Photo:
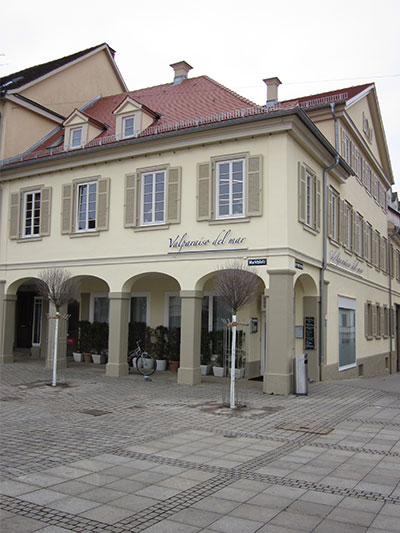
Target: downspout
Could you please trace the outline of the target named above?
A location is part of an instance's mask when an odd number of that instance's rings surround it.
[[[328,196],[327,183],[328,173],[338,165],[340,160],[338,149],[338,127],[337,118],[335,114],[335,104],[331,103],[331,109],[334,121],[335,135],[335,146],[336,154],[334,163],[323,171],[323,192],[323,233],[322,237],[323,241],[323,247],[322,264],[320,276],[320,347],[319,370],[319,379],[321,382],[321,369],[322,365],[325,361],[325,331],[326,327],[325,308],[326,303],[325,280],[325,273],[327,266],[327,251],[328,219]]]

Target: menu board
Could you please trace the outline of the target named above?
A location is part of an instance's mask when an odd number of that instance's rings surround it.
[[[304,339],[305,350],[314,350],[315,348],[315,321],[314,317],[306,317],[305,320],[305,335]]]

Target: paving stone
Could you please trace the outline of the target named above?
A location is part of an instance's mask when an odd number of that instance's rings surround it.
[[[2,523],[2,532],[7,533],[29,533],[35,531],[46,525],[37,520],[22,516],[13,516],[5,519]]]
[[[253,533],[259,530],[263,523],[252,520],[249,520],[231,516],[224,516],[209,526],[212,531],[216,531],[226,533]]]

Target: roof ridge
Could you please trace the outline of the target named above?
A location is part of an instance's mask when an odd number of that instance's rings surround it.
[[[337,93],[350,90],[365,88],[369,86],[375,86],[374,82],[369,82],[369,83],[353,86],[336,89],[332,90],[322,91],[321,92],[303,96],[300,96],[289,98],[285,100],[280,101],[280,103],[291,102],[291,101],[309,99],[313,99],[318,97],[321,95],[325,95]]]

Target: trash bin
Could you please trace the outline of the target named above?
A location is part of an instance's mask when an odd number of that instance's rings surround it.
[[[307,354],[303,354],[295,358],[295,366],[296,388],[296,395],[308,395],[308,359]]]

